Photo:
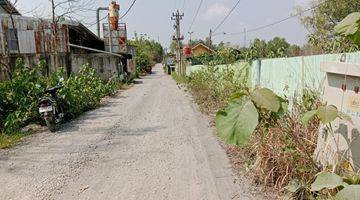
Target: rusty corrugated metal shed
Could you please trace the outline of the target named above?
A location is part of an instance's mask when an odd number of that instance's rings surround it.
[[[0,53],[4,54],[7,53],[16,53],[19,51],[17,49],[11,48],[10,41],[15,28],[16,29],[18,40],[20,53],[25,54],[30,54],[51,53],[55,52],[55,47],[59,53],[64,53],[69,52],[68,43],[68,29],[66,25],[59,25],[58,30],[58,35],[56,41],[54,37],[52,36],[51,23],[49,20],[40,19],[21,16],[13,16],[15,26],[13,27],[9,15],[2,14],[0,17]]]

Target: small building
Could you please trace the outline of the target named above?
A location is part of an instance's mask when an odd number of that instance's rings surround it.
[[[205,45],[202,43],[198,43],[198,44],[193,47],[192,46],[191,52],[192,50],[192,55],[194,56],[198,56],[204,54],[210,54],[215,53],[215,51],[209,47]]]

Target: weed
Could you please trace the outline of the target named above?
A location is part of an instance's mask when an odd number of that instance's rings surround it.
[[[0,134],[0,149],[2,149],[11,147],[21,141],[21,140],[24,136],[28,135],[27,133],[23,133],[18,131],[12,134]]]
[[[38,111],[39,104],[38,100],[43,94],[45,88],[56,85],[60,77],[64,77],[64,71],[60,69],[49,77],[42,76],[43,62],[32,68],[24,67],[22,62],[18,60],[17,66],[13,74],[12,79],[0,83],[0,132],[11,134],[18,132],[24,126],[30,123],[44,123]],[[107,82],[105,82],[96,75],[95,70],[91,67],[85,64],[78,74],[72,74],[68,79],[64,81],[64,87],[58,93],[64,109],[67,120],[73,118],[88,110],[92,109],[98,106],[102,97],[113,94],[121,85],[118,79],[114,77]]]
[[[296,179],[305,181],[311,181],[315,174],[319,172],[319,170],[312,157],[316,147],[316,142],[318,137],[319,123],[317,120],[314,121],[306,127],[302,124],[301,119],[302,114],[300,110],[301,104],[294,102],[292,111],[284,116],[276,120],[272,120],[270,128],[266,121],[262,123],[257,127],[256,134],[254,134],[249,146],[247,147],[249,154],[247,156],[253,158],[252,176],[256,182],[269,186],[275,187],[280,189],[288,185],[291,180]]]
[[[188,77],[177,74],[179,73],[174,72],[171,74],[173,79],[179,84],[185,84],[189,82],[189,81]]]
[[[189,77],[188,86],[195,100],[200,106],[201,110],[207,114],[214,113],[221,108],[224,107],[228,100],[231,95],[236,92],[243,89],[247,84],[247,76],[243,75],[246,74],[246,69],[241,70],[237,76],[243,78],[235,78],[235,70],[229,67],[221,68],[214,66],[208,66],[205,68],[191,73]]]

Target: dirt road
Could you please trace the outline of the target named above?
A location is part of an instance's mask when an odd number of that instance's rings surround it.
[[[0,151],[0,199],[92,199],[155,200],[172,199],[176,200],[253,199],[240,187],[234,183],[234,177],[228,160],[224,151],[220,146],[206,118],[198,112],[188,95],[181,91],[171,77],[163,73],[160,64],[155,67],[155,73],[139,80],[139,84],[111,99],[105,106],[87,113],[73,122],[66,124],[56,133],[43,133],[33,136],[26,142],[12,149]]]

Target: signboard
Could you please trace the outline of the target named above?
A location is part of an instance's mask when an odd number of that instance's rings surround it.
[[[119,23],[118,27],[117,29],[109,28],[108,24],[103,24],[104,41],[105,45],[105,50],[114,53],[127,53],[127,35],[126,24],[124,23]]]

